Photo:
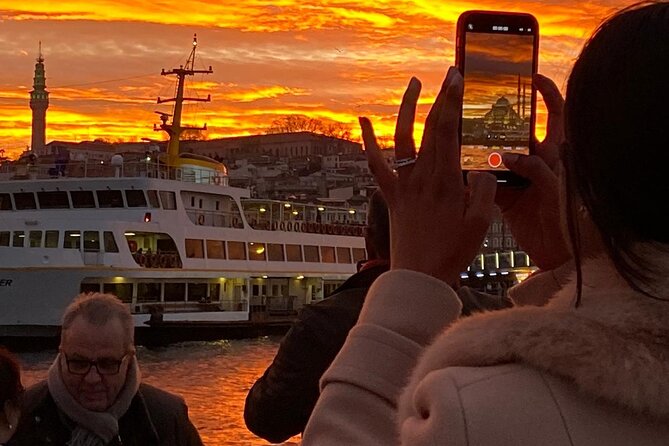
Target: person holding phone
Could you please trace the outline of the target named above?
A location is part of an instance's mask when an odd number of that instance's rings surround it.
[[[452,286],[481,244],[492,212],[498,182],[491,173],[471,171],[465,188],[459,160],[459,126],[464,85],[459,71],[451,68],[428,116],[419,156],[411,136],[421,84],[412,78],[400,106],[395,137],[398,174],[384,167],[369,119],[360,118],[369,162],[389,205],[391,220],[391,270],[377,279],[370,290],[359,319],[341,351],[321,381],[322,392],[304,436],[304,445],[648,445],[669,445],[669,279],[669,216],[661,207],[668,190],[665,176],[666,138],[669,62],[669,2],[634,5],[605,20],[585,46],[568,80],[564,116],[555,84],[540,76],[533,83],[549,104],[549,133],[541,151],[533,155],[504,155],[508,169],[531,180],[529,188],[498,194],[497,200],[505,209],[505,217],[517,219],[515,236],[527,245],[523,247],[548,268],[562,269],[564,261],[575,270],[569,282],[555,293],[532,278],[520,285],[534,304],[458,320],[459,304]],[[559,222],[551,219],[556,202],[566,235],[559,235]],[[540,228],[538,215],[548,224]],[[526,223],[517,223],[524,212]]]

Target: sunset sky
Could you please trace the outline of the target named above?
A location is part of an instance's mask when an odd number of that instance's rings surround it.
[[[422,79],[424,87],[419,113],[422,120],[454,55],[455,23],[460,13],[469,9],[492,9],[530,12],[538,18],[541,33],[539,71],[554,78],[561,88],[572,63],[587,36],[608,13],[630,3],[617,0],[566,1],[560,0],[513,2],[483,0],[478,2],[419,0],[236,0],[30,0],[0,0],[0,55],[3,69],[0,78],[0,149],[14,157],[30,144],[31,111],[28,104],[38,43],[41,39],[51,104],[47,113],[47,140],[139,140],[144,137],[163,139],[163,134],[152,131],[153,123],[159,123],[155,110],[170,112],[170,105],[156,105],[156,97],[173,95],[173,78],[160,76],[160,71],[186,63],[194,32],[199,40],[197,68],[213,67],[214,75],[196,77],[187,94],[202,97],[211,94],[213,102],[197,104],[186,109],[185,123],[209,126],[208,138],[261,133],[277,118],[287,114],[303,114],[313,118],[336,121],[349,125],[358,138],[357,115],[370,116],[380,136],[392,136],[397,107],[411,74]],[[544,122],[539,116],[539,134]],[[423,125],[416,125],[419,135]]]

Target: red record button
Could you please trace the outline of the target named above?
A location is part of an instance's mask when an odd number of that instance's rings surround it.
[[[495,152],[492,152],[488,157],[488,164],[493,168],[498,168],[502,163],[502,157],[499,153]]]

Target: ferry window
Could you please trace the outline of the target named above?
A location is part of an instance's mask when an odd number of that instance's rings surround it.
[[[174,192],[170,191],[160,191],[160,198],[162,203],[163,209],[173,210],[177,209],[176,202],[176,197]]]
[[[100,292],[100,284],[98,283],[82,283],[80,287],[80,292],[83,293],[93,293]]]
[[[59,231],[55,230],[49,230],[45,231],[45,247],[48,248],[58,248],[59,242]]]
[[[245,242],[228,241],[228,258],[231,260],[246,260]]]
[[[321,246],[321,254],[322,262],[327,263],[336,263],[335,255],[335,251],[334,247],[328,246]]]
[[[158,302],[160,299],[161,287],[161,283],[137,283],[137,302]]]
[[[202,239],[186,239],[185,244],[186,254],[187,258],[204,258],[204,247]]]
[[[10,232],[8,231],[1,231],[0,234],[0,246],[9,246],[10,234]]]
[[[84,251],[91,252],[100,251],[100,237],[98,231],[84,231]]]
[[[164,283],[164,302],[182,302],[185,300],[186,284],[184,283]]]
[[[213,284],[209,284],[209,292],[210,300],[212,301],[219,302],[220,300],[220,292],[221,284],[219,283],[211,283]]]
[[[37,196],[39,203],[40,209],[61,209],[70,207],[67,192],[63,191],[49,191],[47,192],[37,192]]]
[[[248,244],[249,260],[262,261],[266,261],[266,249],[264,243],[253,242],[249,242]]]
[[[13,235],[13,239],[12,246],[15,247],[24,247],[25,239],[25,235],[24,231],[14,231]]]
[[[96,208],[93,192],[91,191],[71,191],[70,194],[72,202],[74,208]]]
[[[11,195],[7,193],[4,193],[0,194],[0,210],[12,210],[12,206],[10,196]]]
[[[366,260],[367,259],[366,250],[362,248],[352,248],[353,256],[353,262],[357,263],[358,262],[362,260]]]
[[[122,302],[126,303],[130,303],[132,301],[133,283],[104,283],[103,286],[103,292],[112,294],[119,298]]]
[[[347,247],[337,247],[336,249],[337,259],[337,263],[345,263],[349,264],[352,263],[351,258],[351,252],[349,248]]]
[[[15,205],[17,210],[35,209],[37,208],[35,198],[33,192],[27,192],[25,193],[15,193],[14,196]]]
[[[103,234],[104,244],[104,248],[105,252],[115,252],[115,253],[119,252],[119,250],[114,237],[113,233],[110,231],[105,231]]]
[[[207,300],[207,295],[208,283],[188,283],[187,300],[190,302],[199,302]]]
[[[319,252],[318,250],[318,246],[306,245],[304,247],[304,258],[306,262],[320,262]]]
[[[69,249],[80,249],[80,245],[81,233],[78,231],[65,231],[64,236],[64,248]]]
[[[207,243],[207,258],[214,259],[225,259],[225,245],[224,241],[218,240],[207,240],[206,245]]]
[[[285,245],[286,255],[287,260],[293,262],[303,262],[301,246],[297,245],[288,244]]]
[[[42,243],[42,231],[30,231],[29,234],[29,246],[32,248],[37,248],[41,247]]]
[[[284,258],[283,245],[279,244],[268,244],[268,259],[271,261],[284,261],[285,259]]]
[[[120,190],[99,190],[96,191],[98,202],[100,208],[119,208],[124,207],[122,194]]]
[[[128,207],[146,207],[147,203],[145,195],[143,190],[136,190],[132,189],[130,190],[125,190],[126,200]]]
[[[160,208],[160,202],[158,196],[158,194],[156,190],[147,190],[147,194],[150,206],[154,208]]]

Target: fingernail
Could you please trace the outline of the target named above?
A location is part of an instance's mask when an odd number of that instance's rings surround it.
[[[503,162],[506,164],[515,164],[519,158],[520,155],[516,154],[508,153],[504,153],[502,154]]]

